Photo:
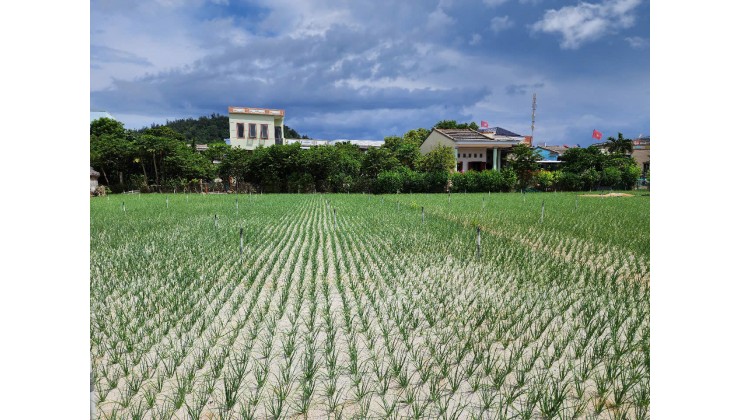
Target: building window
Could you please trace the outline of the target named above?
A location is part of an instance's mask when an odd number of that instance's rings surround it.
[[[238,123],[236,124],[237,132],[237,138],[244,138],[244,123]]]
[[[251,123],[249,125],[249,137],[252,138],[256,138],[256,125],[257,124]]]
[[[260,137],[262,139],[267,139],[268,137],[268,124],[261,124]]]

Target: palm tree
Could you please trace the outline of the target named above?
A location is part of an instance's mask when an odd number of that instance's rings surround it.
[[[618,133],[618,138],[610,137],[607,140],[607,150],[611,153],[627,154],[631,154],[633,150],[633,147],[631,139],[624,139],[622,133]]]

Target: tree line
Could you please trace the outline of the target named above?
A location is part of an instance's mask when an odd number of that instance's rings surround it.
[[[196,119],[192,118],[180,119],[172,121],[167,121],[164,125],[154,124],[147,128],[143,128],[135,131],[141,134],[145,133],[147,130],[167,127],[182,135],[189,144],[203,144],[224,143],[224,139],[229,138],[229,117],[214,113],[209,116],[202,116]],[[295,139],[309,139],[308,136],[300,134],[295,130],[284,124],[284,137]]]
[[[90,141],[90,165],[101,173],[99,181],[113,192],[132,190],[151,191],[167,191],[197,188],[202,181],[220,179],[225,189],[234,186],[229,181],[236,181],[240,188],[266,192],[364,192],[377,193],[465,191],[507,191],[524,188],[575,190],[606,186],[629,188],[635,184],[639,171],[631,158],[621,153],[604,154],[596,148],[570,149],[563,156],[564,162],[560,170],[552,172],[540,170],[536,161],[540,159],[526,144],[514,147],[502,169],[477,172],[453,173],[456,163],[452,147],[440,147],[422,157],[419,147],[432,130],[424,128],[410,130],[402,136],[387,136],[382,147],[362,151],[356,145],[341,143],[331,146],[301,149],[299,144],[259,147],[254,152],[231,147],[223,143],[212,142],[204,152],[196,152],[193,140],[169,126],[154,126],[139,130],[126,130],[120,122],[109,119],[99,119],[91,122]],[[473,128],[474,123],[458,123],[452,119],[438,122],[435,128]]]

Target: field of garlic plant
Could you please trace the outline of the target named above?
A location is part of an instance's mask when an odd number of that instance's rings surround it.
[[[98,197],[91,200],[90,312],[91,399],[96,419],[398,418],[648,418],[650,401],[649,254],[649,197],[591,198],[568,193],[510,194],[397,195],[167,195]]]

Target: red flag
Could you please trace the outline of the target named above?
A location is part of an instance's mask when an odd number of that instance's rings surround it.
[[[488,128],[489,126],[487,121],[481,121],[481,128]]]
[[[602,136],[602,133],[594,129],[593,132],[592,137],[598,140],[601,140]]]

